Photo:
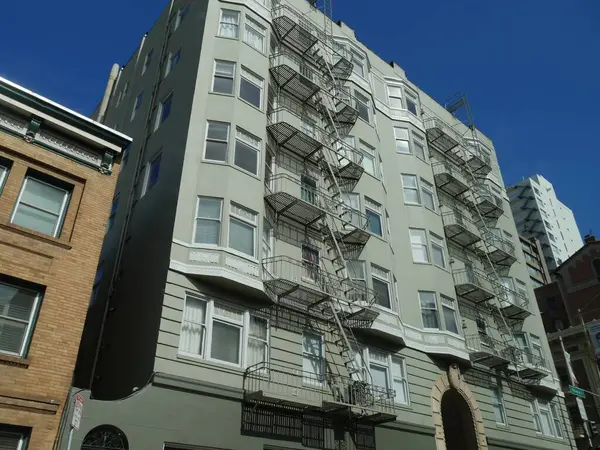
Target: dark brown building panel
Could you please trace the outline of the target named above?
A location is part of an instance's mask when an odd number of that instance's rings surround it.
[[[0,78],[0,431],[16,442],[20,439],[31,449],[52,449],[72,379],[72,375],[118,173],[121,148],[128,144],[128,139]],[[37,105],[38,109],[28,108],[29,102]]]

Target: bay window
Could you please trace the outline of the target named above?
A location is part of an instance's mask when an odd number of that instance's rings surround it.
[[[199,196],[197,204],[196,221],[195,225],[194,240],[195,243],[215,245],[220,245],[222,210],[222,206],[223,200],[219,198]]]
[[[530,402],[530,410],[532,415],[534,426],[537,432],[545,436],[559,438],[563,438],[563,433],[562,422],[560,418],[558,408],[556,404],[540,399],[532,399]]]
[[[373,290],[377,293],[376,304],[389,309],[392,309],[391,302],[390,287],[391,289],[390,280],[390,274],[387,270],[373,264],[372,263],[371,267]]]
[[[444,324],[446,330],[455,334],[459,334],[457,315],[456,311],[456,307],[454,299],[441,295],[441,301]]]
[[[425,230],[412,228],[409,229],[413,262],[426,263],[430,263],[426,234]]]
[[[418,292],[419,297],[421,312],[422,319],[424,328],[429,329],[439,329],[439,319],[437,307],[437,301],[435,292],[423,291]]]
[[[229,228],[229,247],[240,252],[252,257],[256,257],[256,233],[258,214],[232,202],[231,204]]]

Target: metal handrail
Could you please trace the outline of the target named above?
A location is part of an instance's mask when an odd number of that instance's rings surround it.
[[[394,406],[395,390],[374,385],[360,380],[359,375],[355,378],[340,375],[327,372],[326,362],[323,358],[320,366],[316,367],[314,372],[305,371],[301,367],[270,362],[261,362],[247,368],[244,373],[243,380],[243,387],[246,394],[260,392],[267,397],[272,396],[277,398],[288,397],[298,403],[316,404],[321,405],[325,402],[335,402],[352,406],[383,411],[393,410]]]
[[[527,296],[520,293],[501,284],[500,283],[497,287],[499,295],[501,301],[506,302],[512,305],[517,306],[524,309],[528,309],[529,304],[529,300]]]
[[[333,143],[333,149],[336,154],[341,157],[354,164],[361,165],[364,157],[364,154],[351,145],[341,139],[336,139]],[[343,166],[346,164],[340,164]]]
[[[473,192],[476,198],[481,199],[485,199],[491,202],[498,207],[502,208],[503,206],[502,198],[492,193],[488,186],[482,183],[473,186]]]
[[[469,186],[469,184],[466,178],[463,173],[463,169],[459,166],[447,159],[444,161],[437,162],[432,164],[433,174],[435,175],[448,174],[458,179],[466,185]]]
[[[281,65],[285,65],[289,61],[293,62],[301,68],[295,72],[299,73],[304,78],[322,87],[325,84],[323,78],[318,71],[309,66],[305,63],[305,59],[301,58],[297,53],[287,48],[282,48],[276,53],[271,55],[269,59],[270,61],[270,67],[277,67]]]
[[[442,213],[442,221],[445,226],[455,225],[459,225],[463,227],[472,233],[478,236],[481,236],[480,231],[476,224],[466,215],[455,209]]]
[[[472,284],[488,291],[491,293],[495,292],[493,288],[493,283],[485,273],[476,269],[470,269],[462,268],[464,269],[452,270],[452,273],[455,285]]]
[[[516,350],[516,361],[514,361],[518,364],[527,364],[527,365],[548,370],[548,365],[546,359],[541,356],[533,354],[533,352],[528,348],[526,349],[520,348]]]
[[[286,173],[281,173],[273,175],[265,181],[267,193],[272,194],[281,192],[290,194],[298,198],[306,203],[310,204],[325,211],[330,211],[335,208],[336,203],[326,190],[318,186],[314,187],[302,183],[301,179]]]
[[[512,242],[507,239],[501,237],[490,231],[485,231],[487,232],[482,233],[482,238],[485,239],[488,244],[492,245],[498,249],[503,251],[511,256],[515,256],[516,247]]]
[[[469,350],[473,351],[490,353],[501,357],[513,362],[515,361],[515,349],[504,342],[495,339],[485,334],[480,333],[476,334],[465,336],[466,345]]]
[[[448,135],[457,142],[459,146],[463,147],[464,143],[464,137],[458,132],[450,125],[438,117],[433,115],[424,119],[424,125],[426,130],[428,129],[437,128],[441,129],[444,133]]]

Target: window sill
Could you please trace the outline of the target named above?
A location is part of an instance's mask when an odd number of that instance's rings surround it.
[[[422,265],[431,266],[434,265],[430,262],[418,261],[414,261],[413,259],[413,264]]]
[[[262,51],[256,48],[244,41],[243,41],[245,45],[251,48],[255,51],[261,55],[265,57],[268,57],[263,49]],[[265,42],[266,40],[266,35],[265,37]]]
[[[218,34],[214,36],[215,37],[223,39],[235,41],[239,41],[239,35],[235,37],[223,36],[222,36]]]
[[[219,370],[238,375],[243,375],[245,371],[241,366],[236,366],[236,365],[224,362],[218,362],[210,360],[205,359],[200,356],[195,356],[191,354],[183,353],[177,351],[177,359],[180,360],[192,362],[197,365],[216,370]]]
[[[19,367],[24,368],[28,368],[30,363],[29,359],[14,355],[0,354],[0,364]]]
[[[255,264],[259,264],[261,262],[256,258],[226,246],[217,245],[211,244],[187,243],[183,243],[186,247],[196,249],[217,250],[226,252],[246,260]]]
[[[224,166],[234,169],[241,172],[242,173],[256,179],[260,181],[262,179],[258,176],[260,175],[255,174],[237,166],[226,161],[211,160],[205,159],[203,157],[202,162],[204,163],[217,165]],[[257,152],[261,152],[259,151],[257,150]]]
[[[264,114],[262,107],[258,107],[256,106],[239,96],[238,95],[238,99],[243,103],[254,109],[262,114]]]
[[[24,235],[26,237],[32,238],[52,244],[68,250],[72,249],[72,246],[63,239],[54,237],[11,223],[0,224],[2,228]]]
[[[213,91],[210,91],[209,93],[210,95],[221,96],[229,98],[235,98],[235,93],[230,93],[232,94],[226,93],[217,92]]]

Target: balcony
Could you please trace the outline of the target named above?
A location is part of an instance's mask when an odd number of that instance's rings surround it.
[[[490,260],[492,263],[500,266],[509,267],[516,262],[517,259],[515,255],[515,245],[511,242],[497,235],[490,231],[483,232],[483,238],[486,244],[486,251]]]
[[[466,269],[457,270],[452,272],[457,295],[476,304],[482,303],[492,299],[495,295],[493,286],[486,274],[477,270],[464,268]]]
[[[452,197],[456,197],[468,191],[469,187],[459,168],[448,162],[442,162],[433,165],[434,180],[437,188]]]
[[[496,369],[505,367],[514,362],[515,358],[515,353],[514,348],[505,343],[496,340],[485,334],[480,333],[475,335],[467,336],[465,338],[471,362],[483,365],[491,369]]]
[[[451,211],[442,214],[442,221],[443,221],[446,238],[456,244],[462,247],[469,247],[481,240],[479,231],[476,225],[470,220],[458,211]]]
[[[267,117],[267,130],[277,144],[282,148],[298,156],[303,159],[312,161],[316,164],[319,158],[318,153],[328,138],[324,135],[324,131],[315,125],[317,117],[307,114],[306,109],[289,98],[279,96],[278,100],[274,106],[270,107]]]
[[[426,134],[429,146],[444,154],[451,156],[458,157],[460,150],[461,152],[460,146],[463,140],[462,136],[458,133],[450,126],[437,117],[429,117],[424,122],[426,130]]]
[[[329,373],[317,374],[303,371],[300,366],[290,366],[267,362],[262,362],[246,369],[243,380],[244,402],[251,404],[288,408],[293,410],[312,411],[326,415],[340,416],[341,415],[373,424],[381,424],[396,420],[394,403],[395,391],[346,377]]]
[[[314,47],[322,33],[313,23],[306,19],[302,13],[285,4],[280,4],[272,9],[272,22],[274,30],[281,41],[283,43],[301,54],[306,54]]]
[[[271,79],[284,91],[298,99],[302,103],[306,102],[319,92],[323,83],[320,74],[306,63],[302,58],[290,50],[284,48],[282,51],[270,57],[270,67]]]
[[[551,374],[551,370],[549,368],[545,359],[539,355],[535,355],[527,348],[516,350],[516,359],[514,367],[514,371],[521,378],[529,380],[539,380]]]
[[[477,142],[468,140],[469,141],[465,141],[465,161],[474,175],[484,177],[492,171],[491,158],[487,153],[482,150]]]
[[[484,185],[478,185],[473,189],[475,200],[475,204],[480,213],[484,218],[497,220],[503,213],[503,202],[502,198],[495,195],[491,192],[488,186]]]
[[[349,312],[373,305],[376,293],[357,282],[348,280],[327,271],[318,265],[305,260],[296,260],[290,257],[282,256],[276,256],[262,260],[263,283],[265,288],[275,301],[285,306],[324,318],[330,318],[330,314],[326,310],[320,311],[316,307],[335,297],[346,302],[342,305]]]
[[[499,295],[500,299],[500,306],[503,314],[508,320],[521,321],[532,314],[529,310],[529,301],[527,297],[513,290],[503,286],[499,287],[500,293]]]
[[[326,191],[322,189],[302,182],[303,181],[288,174],[278,174],[273,176],[266,182],[265,197],[265,202],[279,215],[292,220],[319,233],[322,227],[321,220],[327,212],[334,207],[333,199],[329,197]]]

